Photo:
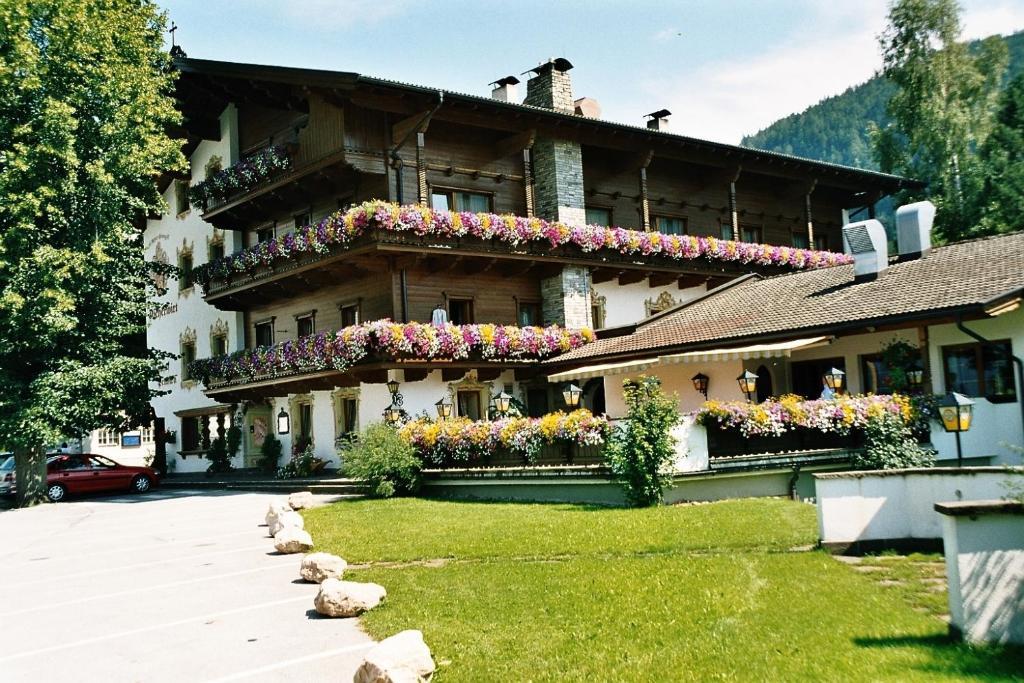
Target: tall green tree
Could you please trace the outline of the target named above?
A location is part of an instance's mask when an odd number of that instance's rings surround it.
[[[981,236],[1016,231],[1024,229],[1024,73],[1012,80],[1002,94],[996,124],[982,148],[980,156],[982,168],[981,180],[975,191],[973,204],[977,214],[972,233]]]
[[[892,123],[873,134],[874,148],[881,170],[925,180],[929,185],[923,196],[904,196],[903,200],[930,198],[939,209],[936,221],[936,235],[941,240],[955,239],[967,233],[974,213],[970,201],[980,177],[978,152],[992,128],[1002,77],[1009,59],[1005,43],[998,36],[982,41],[973,52],[961,39],[960,8],[955,0],[896,0],[890,5],[887,27],[880,37],[883,59],[883,74],[897,87],[887,106]]]
[[[158,172],[184,168],[179,144],[165,132],[180,119],[172,99],[173,77],[168,56],[162,49],[165,19],[150,0],[0,0],[0,403],[0,444],[16,453],[19,505],[30,505],[45,501],[45,444],[145,413],[150,396],[149,381],[157,376],[160,361],[133,343],[143,326],[149,279],[141,233],[147,214],[162,211],[163,203],[155,182]]]

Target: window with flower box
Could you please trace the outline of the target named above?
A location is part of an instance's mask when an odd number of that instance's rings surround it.
[[[316,326],[315,325],[315,311],[311,311],[296,316],[297,330],[297,337],[305,337],[314,334]]]
[[[492,211],[493,196],[489,194],[446,188],[435,188],[431,192],[431,205],[432,209],[466,212],[488,212]]]
[[[791,245],[796,248],[805,249],[809,248],[809,240],[806,232],[801,230],[794,230],[791,234]]]
[[[669,216],[660,216],[656,215],[654,218],[654,230],[663,234],[682,235],[687,234],[687,223],[685,218]]]
[[[517,304],[517,324],[522,327],[529,326],[536,326],[541,324],[541,303],[538,301],[524,301],[520,300]]]
[[[255,346],[271,346],[274,342],[274,318],[263,320],[255,323],[254,328],[254,340]]]
[[[342,327],[346,327],[359,324],[360,320],[360,304],[356,302],[343,304],[339,306],[341,319],[341,323]]]
[[[481,392],[477,390],[464,390],[456,392],[458,416],[465,417],[473,420],[477,420],[481,419]]]
[[[452,324],[459,325],[474,324],[474,311],[473,300],[468,298],[453,298],[448,301],[449,320]]]
[[[587,225],[597,225],[607,227],[612,225],[612,210],[606,207],[588,206],[585,209],[585,220]]]

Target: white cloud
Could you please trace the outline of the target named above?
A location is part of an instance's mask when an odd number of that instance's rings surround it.
[[[652,37],[654,41],[661,42],[668,41],[676,37],[681,37],[681,31],[676,27],[666,27],[654,33]]]
[[[884,0],[870,0],[841,6],[830,3],[814,4],[813,31],[800,30],[795,38],[780,36],[762,53],[707,63],[694,68],[660,78],[649,78],[641,84],[648,102],[654,101],[674,112],[671,130],[685,135],[735,144],[745,134],[750,134],[789,114],[801,111],[826,97],[841,93],[847,88],[869,79],[881,65],[877,35],[884,29],[887,4]],[[1024,27],[1024,2],[994,4],[990,1],[965,4],[963,18],[966,38],[973,38],[999,33],[1009,34]],[[639,118],[632,111],[626,120]]]

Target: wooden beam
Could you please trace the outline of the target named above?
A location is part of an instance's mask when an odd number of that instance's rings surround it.
[[[482,367],[477,369],[477,377],[479,381],[484,382],[496,380],[500,376],[504,369],[500,367]]]
[[[404,369],[403,374],[404,382],[416,382],[424,380],[430,372],[430,369]]]
[[[621,271],[608,268],[594,268],[591,273],[592,283],[598,284],[615,280],[619,275]]]
[[[404,139],[413,132],[420,133],[426,133],[429,125],[429,119],[430,109],[419,111],[399,121],[392,126],[392,141],[396,144]]]
[[[469,371],[465,368],[454,368],[446,367],[442,369],[442,381],[447,382],[452,382],[460,380]]]
[[[672,273],[656,272],[658,273],[652,273],[649,278],[649,287],[654,288],[668,285],[679,279],[676,274]]]
[[[505,138],[495,144],[493,152],[493,158],[500,159],[521,153],[523,150],[531,148],[534,144],[536,137],[536,129],[532,128],[519,133]]]
[[[498,258],[491,258],[487,259],[477,259],[467,262],[463,270],[468,275],[473,275],[483,273],[491,270],[498,262]]]
[[[702,275],[686,275],[678,277],[677,281],[677,285],[679,289],[684,289],[699,286],[704,284],[709,280],[708,276]]]
[[[640,270],[632,270],[630,271],[625,271],[619,274],[618,279],[620,285],[626,285],[636,283],[642,281],[650,275],[649,271]]]
[[[709,277],[707,280],[707,289],[710,290],[720,286],[729,282],[735,278],[729,277]]]

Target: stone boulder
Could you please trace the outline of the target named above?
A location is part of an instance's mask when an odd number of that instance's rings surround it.
[[[425,644],[422,633],[417,630],[405,630],[382,641],[368,651],[361,666],[354,675],[353,683],[418,683],[429,681],[436,668],[429,647]]]
[[[309,533],[300,528],[292,527],[287,527],[275,534],[274,543],[275,548],[278,552],[287,554],[302,553],[310,551],[313,547],[313,541]]]
[[[280,531],[286,528],[295,528],[301,530],[304,528],[304,520],[300,514],[289,509],[281,513],[269,523],[269,531],[270,535],[276,537]]]
[[[317,551],[303,558],[300,568],[301,578],[311,583],[321,583],[327,579],[341,579],[347,567],[347,563],[344,559],[332,554]]]
[[[386,596],[386,590],[379,584],[337,580],[329,577],[320,584],[320,589],[314,601],[314,605],[318,613],[331,617],[354,617],[377,606]]]
[[[292,510],[308,509],[314,506],[314,501],[313,494],[309,491],[291,493],[288,498],[288,504]]]
[[[265,518],[268,528],[281,513],[292,510],[286,501],[276,500],[270,503]]]

